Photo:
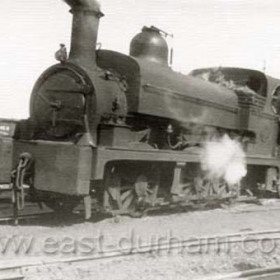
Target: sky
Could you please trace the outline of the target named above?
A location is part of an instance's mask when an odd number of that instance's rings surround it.
[[[232,66],[250,68],[263,71],[272,76],[280,78],[280,1],[274,0],[141,0],[99,0],[105,16],[101,19],[98,40],[104,49],[110,49],[128,54],[129,44],[134,35],[138,33],[144,25],[148,26],[153,25],[174,35],[174,39],[168,41],[174,49],[173,69],[186,74],[196,68],[216,66]],[[60,43],[65,43],[69,51],[72,18],[67,5],[61,0],[1,0],[0,21],[0,65],[1,69],[0,90],[0,117],[17,119],[29,117],[29,98],[35,81],[44,70],[55,63],[54,54]]]

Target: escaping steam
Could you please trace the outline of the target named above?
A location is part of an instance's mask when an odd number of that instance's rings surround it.
[[[202,170],[206,172],[210,178],[219,178],[224,179],[227,183],[231,185],[239,183],[246,174],[247,173],[246,166],[245,154],[239,142],[231,139],[228,135],[224,135],[222,138],[213,140],[206,142],[206,143],[201,154],[201,162]]]

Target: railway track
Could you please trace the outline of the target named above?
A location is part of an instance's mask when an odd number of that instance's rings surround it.
[[[16,219],[12,216],[2,217],[0,219],[0,225],[7,223],[17,224],[21,221],[25,221],[38,220],[45,217],[49,217],[52,213],[53,212],[45,212],[41,213],[25,214],[20,215],[17,217],[17,221],[14,220]]]
[[[280,278],[280,266],[276,266],[276,267],[260,269],[252,269],[244,271],[227,274],[217,276],[195,279],[198,280],[248,280],[279,280]]]
[[[280,240],[280,229],[273,229],[268,231],[240,232],[224,235],[219,235],[203,236],[195,239],[191,238],[179,241],[170,242],[162,242],[160,244],[146,244],[119,249],[119,248],[111,249],[97,252],[93,255],[80,257],[75,256],[70,258],[43,258],[29,259],[27,258],[23,261],[18,261],[14,260],[5,265],[0,263],[0,280],[24,279],[24,271],[32,267],[38,268],[45,265],[53,266],[61,264],[76,265],[81,264],[91,267],[94,262],[101,261],[109,261],[116,258],[129,257],[135,255],[154,253],[160,253],[164,252],[168,253],[172,250],[190,247],[194,248],[208,246],[216,246],[225,243],[237,244],[244,241],[249,242],[266,239],[273,240]],[[243,271],[229,274],[210,277],[197,279],[198,280],[219,280],[226,279],[231,280],[236,279],[269,280],[280,279],[280,266],[264,269],[256,269]]]
[[[25,209],[22,211],[17,211],[18,218],[13,217],[13,210],[11,202],[11,190],[7,188],[10,186],[8,184],[6,188],[1,187],[0,208],[0,224],[7,223],[12,223],[17,224],[22,221],[29,220],[39,220],[41,215],[42,217],[48,213],[53,213],[53,211],[46,207],[41,210],[38,203],[26,202]],[[151,207],[144,211],[144,215],[148,213],[165,213],[200,210],[204,210],[221,207],[225,206],[225,207],[230,209],[232,204],[228,205],[223,203],[223,201],[210,200],[206,202],[197,204],[176,204],[156,206]],[[233,205],[237,203],[250,204],[260,204],[259,200],[255,197],[251,196],[241,196],[233,202],[232,201]],[[270,209],[267,208],[265,209],[250,209],[236,210],[230,211],[236,213],[244,213],[249,212],[266,211]],[[81,216],[84,212],[84,208],[83,204],[78,206],[78,211],[76,211],[76,217]],[[96,213],[93,208],[92,218],[96,215]],[[276,208],[271,210],[279,210],[280,206]],[[106,218],[108,215],[108,213],[103,213]],[[102,215],[102,213],[98,213],[98,215]],[[110,215],[116,215],[115,213]]]
[[[69,215],[66,220],[64,215],[60,216],[47,207],[40,208],[38,203],[30,202],[26,202],[25,208],[23,211],[19,211],[17,220],[15,221],[13,214],[13,210],[10,197],[4,197],[0,196],[0,224],[33,224],[50,224],[54,225],[69,224],[83,221],[84,217],[84,209],[82,203],[74,210],[73,215]],[[249,198],[241,199],[231,204],[224,204],[214,207],[215,208],[222,208],[230,213],[236,214],[240,214],[256,212],[280,211],[280,200],[269,200],[269,199],[262,201],[253,197]],[[213,209],[212,207],[208,207],[204,205],[200,206],[198,205],[193,208],[163,208],[149,208],[146,212],[147,215],[158,215],[167,214],[165,215],[190,211]],[[112,214],[103,212],[97,209],[93,209],[91,222],[94,222],[102,220],[112,216]]]
[[[0,200],[0,225],[5,223],[18,224],[22,222],[27,221],[40,220],[40,218],[44,218],[55,214],[53,211],[46,207],[40,208],[37,203],[28,203],[23,211],[20,211],[16,220],[13,214],[13,210],[11,204],[7,201]],[[232,206],[221,207],[223,208],[231,213],[238,214],[257,212],[278,211],[280,210],[280,206],[268,206],[258,205],[254,206],[242,201],[241,209],[238,209],[238,207],[230,207]],[[169,214],[167,213],[183,212],[182,208],[179,207],[175,208],[163,208],[161,209],[155,208],[151,208],[146,211],[146,214],[151,213],[156,215],[160,210],[161,215],[163,213]],[[73,213],[72,220],[70,215],[68,218],[69,221],[74,220],[77,218],[83,219],[84,215],[83,205],[80,205]],[[188,211],[203,210],[212,209],[211,207],[207,207],[203,206],[199,207],[194,208],[187,208],[183,210]],[[103,215],[104,218],[108,217],[108,213],[97,212],[93,210],[92,217]]]
[[[3,224],[17,224],[21,222],[22,221],[27,221],[39,219],[42,217],[45,217],[53,213],[53,211],[45,207],[44,208],[40,208],[38,204],[39,203],[32,203],[30,202],[26,203],[25,209],[24,210],[19,212],[18,215],[17,220],[13,214],[13,207],[10,200],[6,198],[2,199],[0,199],[0,225]]]

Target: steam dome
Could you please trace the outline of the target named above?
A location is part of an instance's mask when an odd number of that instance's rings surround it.
[[[144,59],[165,65],[168,65],[168,46],[166,41],[161,34],[160,30],[154,27],[143,27],[142,32],[136,35],[132,40],[130,46],[130,55],[139,58]]]

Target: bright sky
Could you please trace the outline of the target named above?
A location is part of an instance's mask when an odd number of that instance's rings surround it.
[[[153,25],[174,34],[173,44],[174,48],[174,63],[173,68],[181,72],[186,73],[195,68],[211,66],[236,66],[261,70],[266,64],[266,73],[280,78],[280,1],[274,0],[154,0],[100,0],[102,9],[106,16],[101,19],[98,41],[102,43],[102,48],[128,53],[129,43],[132,37],[139,32],[143,25]],[[54,53],[58,48],[60,43],[65,43],[69,47],[72,17],[66,4],[59,0],[1,0],[0,21],[0,51],[2,55],[0,61],[1,72],[0,87],[0,117],[19,118],[28,117],[29,96],[34,83],[41,72],[55,62]]]

